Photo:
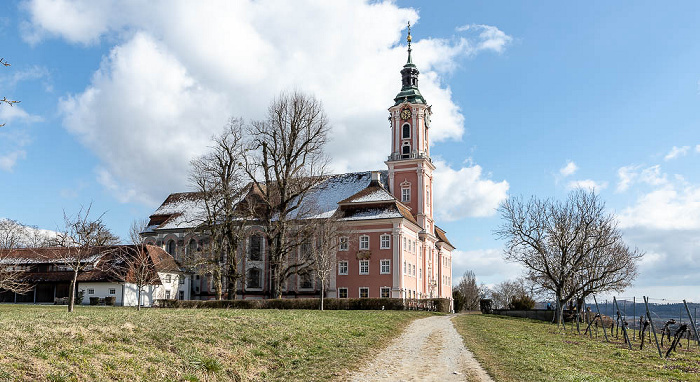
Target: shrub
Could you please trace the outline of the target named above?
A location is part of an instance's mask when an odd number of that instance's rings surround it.
[[[77,305],[82,304],[84,298],[85,292],[85,291],[86,290],[82,289],[78,291],[77,291],[75,296],[74,299],[74,304]]]
[[[116,303],[116,297],[112,296],[108,296],[110,297],[105,297],[105,305],[107,305],[114,306]]]
[[[530,310],[534,308],[536,303],[530,296],[525,295],[520,297],[514,298],[511,302],[510,309],[517,310]]]
[[[99,303],[99,297],[90,297],[89,300],[90,305],[98,305]]]
[[[453,292],[454,310],[455,312],[459,312],[461,311],[465,308],[466,304],[466,299],[462,293],[458,290],[454,290]]]
[[[218,309],[299,309],[314,310],[320,308],[320,300],[316,298],[304,298],[302,299],[278,299],[256,300],[169,300],[161,299],[156,301],[157,306],[167,308],[180,308],[199,309],[203,308]],[[426,310],[444,312],[450,312],[450,299],[436,299],[408,300],[388,298],[368,298],[348,299],[326,298],[324,302],[324,309],[331,310]]]

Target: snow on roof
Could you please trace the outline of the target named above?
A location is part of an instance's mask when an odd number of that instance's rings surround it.
[[[307,196],[305,202],[315,212],[309,217],[316,218],[326,218],[332,216],[338,208],[338,202],[346,199],[365,189],[371,183],[371,171],[359,172],[331,175],[315,186]],[[386,182],[387,175],[387,171],[380,171],[381,179]]]
[[[376,219],[395,218],[401,218],[404,216],[395,208],[366,208],[364,209],[359,209],[349,214],[349,216],[339,219],[343,221],[366,220]]]
[[[151,216],[152,222],[144,232],[150,232],[157,226],[158,229],[180,229],[193,228],[201,224],[205,215],[204,205],[201,194],[196,192],[190,192],[188,193],[179,193],[171,194],[155,212]],[[166,220],[159,224],[153,222],[154,218],[159,216],[169,216]]]

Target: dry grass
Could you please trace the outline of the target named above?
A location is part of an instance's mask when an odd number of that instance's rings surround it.
[[[646,345],[643,350],[639,350],[639,342],[634,342],[631,352],[623,342],[622,333],[610,343],[603,342],[602,331],[598,339],[576,334],[576,330],[558,331],[557,326],[542,321],[491,315],[461,315],[453,319],[455,326],[463,337],[466,345],[492,377],[497,381],[665,381],[700,381],[700,353],[691,341],[692,351],[688,351],[685,340],[682,348],[668,359],[660,359],[655,345]]]
[[[269,380],[328,380],[344,374],[348,368],[356,367],[377,348],[399,334],[409,321],[429,314],[418,312],[383,311],[221,310],[194,310],[148,309],[138,312],[134,309],[107,307],[78,307],[72,315],[65,311],[65,307],[13,305],[0,305],[0,381],[29,380],[52,381],[113,380],[136,381],[201,381],[230,380],[248,381]]]

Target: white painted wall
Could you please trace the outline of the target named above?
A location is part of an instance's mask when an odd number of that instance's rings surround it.
[[[122,284],[109,282],[79,282],[77,286],[77,291],[84,290],[85,292],[82,302],[83,305],[89,305],[90,301],[90,297],[97,297],[101,298],[110,297],[116,297],[116,305],[122,305]],[[109,291],[110,288],[115,290],[115,294],[110,294]],[[91,288],[95,292],[92,294],[87,293]]]

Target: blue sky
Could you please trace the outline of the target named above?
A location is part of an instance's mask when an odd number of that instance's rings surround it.
[[[0,3],[0,55],[13,65],[0,70],[0,96],[23,101],[15,107],[0,105],[0,177],[0,216],[48,229],[60,227],[63,211],[70,213],[91,202],[115,233],[124,236],[132,219],[147,217],[170,192],[187,190],[187,160],[205,151],[208,137],[219,130],[229,116],[259,119],[270,99],[283,90],[295,88],[313,93],[323,100],[334,128],[329,150],[336,172],[382,168],[390,146],[385,114],[400,86],[399,70],[405,61],[405,23],[413,23],[414,57],[421,74],[419,87],[434,110],[432,156],[437,165],[435,196],[438,222],[457,246],[454,280],[466,269],[473,269],[480,281],[491,284],[519,275],[519,266],[501,261],[501,244],[492,235],[500,220],[493,210],[504,197],[516,195],[563,198],[575,185],[594,186],[618,217],[627,242],[647,252],[634,288],[624,293],[700,301],[700,178],[697,170],[700,157],[700,4],[696,2],[588,2],[574,5],[557,2],[327,2],[186,2],[36,1]],[[346,145],[358,136],[364,141]]]

